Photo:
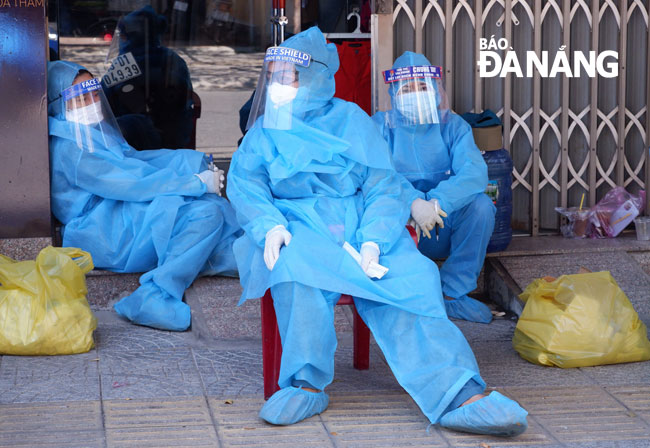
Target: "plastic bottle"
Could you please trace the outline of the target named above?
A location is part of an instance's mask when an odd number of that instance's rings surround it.
[[[497,209],[496,213],[494,230],[487,248],[487,252],[493,252],[505,250],[509,244],[512,238],[512,229],[511,225],[512,209],[512,176],[513,162],[508,152],[504,149],[492,151],[484,151],[483,156],[488,168],[488,174],[489,184],[486,192],[492,199]]]

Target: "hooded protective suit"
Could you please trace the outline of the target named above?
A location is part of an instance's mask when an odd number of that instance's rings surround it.
[[[442,111],[438,114],[445,117],[440,123],[421,125],[390,125],[398,121],[391,117],[399,113],[395,107],[389,112],[378,112],[373,116],[390,148],[397,171],[406,177],[413,187],[405,196],[405,203],[410,204],[417,198],[428,200],[435,198],[448,216],[444,221],[444,228],[439,230],[439,238],[421,238],[418,247],[421,252],[432,259],[447,258],[440,271],[443,294],[461,301],[444,301],[449,316],[488,323],[491,319],[490,310],[484,305],[465,296],[475,289],[485,256],[487,247],[494,225],[495,207],[484,192],[488,182],[487,167],[474,141],[470,126],[458,114]],[[429,61],[421,54],[406,52],[395,61],[393,68],[430,65]],[[391,86],[389,92],[393,105],[398,90]]]
[[[83,66],[58,60],[48,64],[48,108],[50,143],[52,207],[54,215],[64,224],[62,245],[79,247],[91,253],[96,267],[117,272],[147,272],[140,277],[141,287],[115,305],[116,312],[136,323],[162,329],[186,330],[190,323],[190,309],[182,300],[183,293],[199,273],[233,275],[236,271],[231,245],[239,232],[234,213],[228,202],[214,194],[204,194],[207,188],[195,174],[208,168],[202,153],[189,150],[174,151],[166,150],[139,152],[125,143],[118,131],[112,144],[106,145],[106,139],[93,126],[86,126],[84,131],[95,144],[92,151],[80,145],[65,117],[62,91],[70,86]]]
[[[130,53],[136,62],[142,74],[125,81],[108,84],[103,80],[104,90],[127,142],[137,149],[178,148],[187,148],[193,127],[192,116],[192,85],[188,68],[184,60],[177,54],[161,44],[160,36],[164,33],[167,24],[164,16],[156,14],[151,6],[146,6],[125,16],[118,24],[120,38],[119,55]]]
[[[473,354],[462,334],[446,317],[435,264],[419,253],[405,227],[409,215],[408,206],[403,200],[402,179],[394,171],[388,147],[368,116],[356,105],[333,97],[335,89],[334,75],[339,65],[336,47],[327,43],[319,29],[312,28],[287,40],[281,45],[311,54],[312,60],[310,67],[297,67],[299,84],[298,92],[292,104],[292,116],[284,131],[263,126],[269,121],[260,115],[233,156],[227,191],[245,235],[235,241],[234,250],[243,289],[241,301],[262,296],[271,287],[283,348],[279,384],[284,389],[300,384],[322,389],[332,381],[336,338],[333,322],[333,307],[343,292],[354,296],[357,309],[373,333],[397,379],[412,396],[432,422],[436,422],[449,406],[457,406],[456,401],[482,391],[485,385],[479,374]],[[380,264],[390,269],[381,280],[372,280],[341,246],[345,240],[357,249],[365,242],[377,243],[381,251]],[[282,224],[292,234],[291,243],[283,247],[273,269],[269,270],[262,259],[267,231]],[[272,409],[263,418],[273,422],[288,422],[281,416],[274,417]],[[323,411],[322,402],[315,413]]]

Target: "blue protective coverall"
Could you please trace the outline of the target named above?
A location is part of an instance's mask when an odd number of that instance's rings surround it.
[[[63,223],[63,245],[79,247],[91,253],[96,267],[117,272],[147,272],[140,277],[141,287],[115,305],[116,312],[136,323],[162,329],[186,330],[190,323],[190,309],[182,300],[183,294],[199,273],[236,275],[236,267],[232,251],[232,243],[241,232],[230,204],[224,199],[214,194],[205,194],[206,187],[195,174],[208,168],[203,153],[189,150],[136,151],[122,140],[109,147],[97,145],[93,153],[79,148],[67,122],[61,92],[72,84],[73,80],[83,67],[69,62],[59,61],[48,64],[48,104],[50,147],[52,210],[57,219]],[[97,135],[96,142],[102,142],[101,137]]]
[[[139,76],[109,85],[103,80],[104,91],[126,140],[137,149],[178,148],[187,148],[189,143],[193,126],[192,109],[192,85],[189,70],[184,60],[172,50],[161,45],[161,37],[166,27],[166,18],[155,13],[151,6],[146,6],[127,15],[120,20],[118,26],[122,35],[119,50],[120,55],[131,53],[143,74]]]
[[[336,340],[333,308],[342,293],[353,295],[358,311],[373,333],[398,381],[411,395],[431,422],[437,422],[447,408],[456,406],[485,387],[473,354],[463,335],[445,314],[436,264],[420,254],[405,227],[410,212],[402,199],[401,179],[394,170],[387,145],[368,116],[356,105],[333,97],[335,89],[334,75],[340,64],[335,46],[327,43],[318,28],[312,28],[285,41],[282,45],[309,53],[313,59],[309,68],[299,67],[299,92],[295,104],[292,128],[285,131],[263,128],[264,117],[258,118],[233,156],[227,191],[245,235],[235,241],[234,250],[243,289],[241,301],[260,297],[271,287],[283,347],[279,383],[282,389],[299,383],[321,390],[333,381]],[[381,250],[380,263],[390,270],[381,280],[371,280],[341,245],[345,240],[358,249],[365,242],[375,242]],[[263,254],[266,232],[278,225],[284,225],[292,235],[291,243],[283,248],[272,272],[264,264]]]
[[[405,200],[409,205],[417,198],[426,200],[437,199],[441,207],[448,215],[444,220],[444,228],[439,229],[439,239],[420,238],[418,249],[431,259],[447,258],[440,270],[443,294],[455,299],[466,299],[468,308],[482,307],[481,313],[474,309],[456,310],[451,308],[457,301],[444,301],[449,316],[484,322],[491,321],[491,313],[485,305],[468,298],[467,294],[475,289],[484,260],[488,243],[494,227],[495,208],[488,196],[484,194],[488,182],[487,167],[474,141],[470,126],[457,114],[450,112],[445,114],[446,119],[441,124],[389,126],[386,112],[378,112],[373,116],[390,148],[397,171],[405,177],[412,186],[405,196]],[[395,61],[393,68],[412,66],[431,65],[427,58],[418,53],[406,52]],[[393,101],[398,86],[390,86],[389,93]]]

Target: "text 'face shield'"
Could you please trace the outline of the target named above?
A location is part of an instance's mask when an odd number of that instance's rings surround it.
[[[90,152],[94,152],[99,149],[111,149],[125,143],[114,116],[102,90],[100,78],[92,78],[88,73],[84,73],[75,78],[75,84],[61,92],[65,108],[65,118],[71,129],[71,133],[75,136],[79,148]]]
[[[384,71],[384,80],[389,92],[389,96],[391,100],[391,110],[387,113],[387,118],[391,127],[401,126],[434,124],[443,122],[449,110],[447,97],[442,84],[442,68],[437,66],[409,66]]]
[[[309,67],[312,58],[309,54],[287,47],[270,47],[266,53],[263,69],[259,79],[246,128],[250,129],[258,119],[262,120],[262,128],[285,130],[291,129],[295,118],[301,118],[303,108],[297,107],[297,102],[304,102],[308,100],[308,92],[306,88],[299,88],[299,72],[297,67]]]

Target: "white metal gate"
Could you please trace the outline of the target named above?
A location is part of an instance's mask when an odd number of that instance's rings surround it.
[[[504,123],[504,143],[513,158],[513,228],[536,235],[541,231],[558,229],[560,220],[553,207],[578,205],[584,193],[586,204],[593,205],[612,187],[623,184],[631,193],[643,188],[650,172],[646,162],[650,137],[650,116],[647,112],[650,100],[650,38],[648,23],[650,0],[375,0],[372,19],[374,107],[381,104],[380,75],[405,49],[423,53],[436,65],[444,66],[446,89],[453,108],[458,113],[493,109]],[[520,61],[525,61],[527,51],[557,53],[562,45],[568,53],[612,50],[618,52],[619,76],[614,78],[560,75],[555,77],[542,77],[536,70],[531,78],[519,78],[509,74],[504,77],[480,78],[476,62],[479,58],[479,38],[506,38]]]

